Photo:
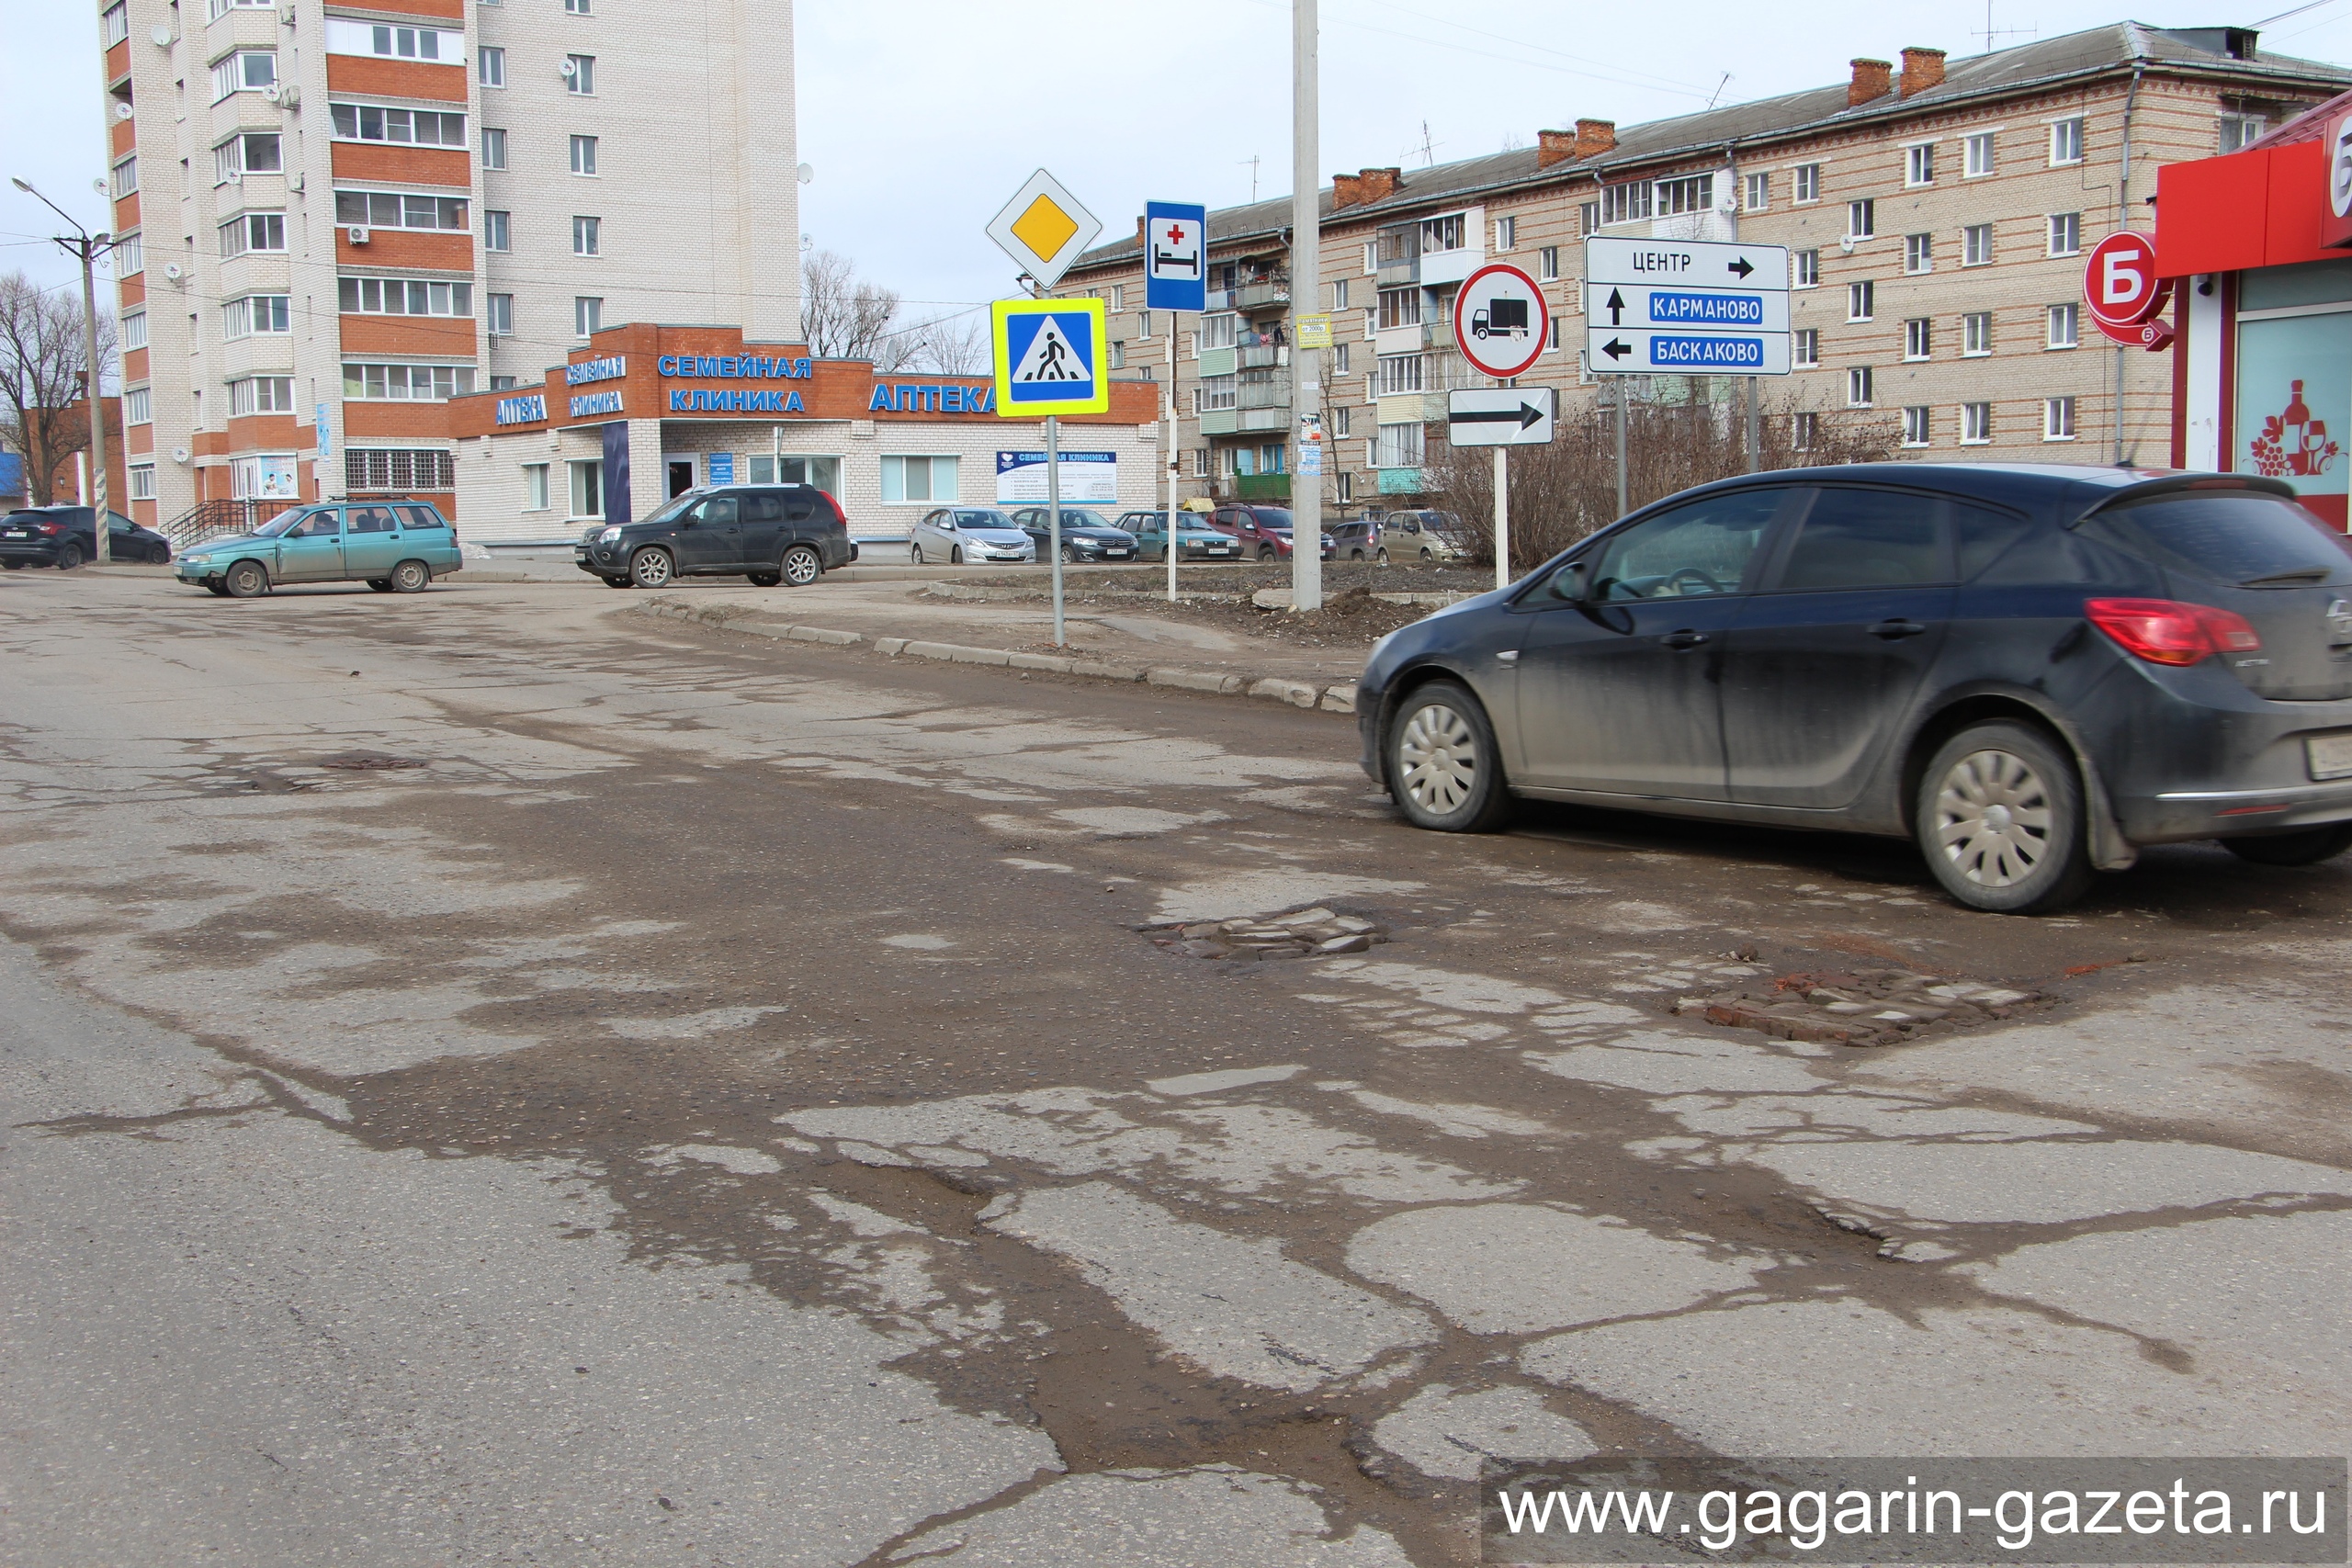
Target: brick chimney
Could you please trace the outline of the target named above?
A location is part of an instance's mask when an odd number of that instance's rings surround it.
[[[1363,198],[1362,176],[1354,175],[1338,174],[1333,176],[1333,207],[1334,210],[1360,204]]]
[[[1538,131],[1538,168],[1546,168],[1561,162],[1569,161],[1578,156],[1577,133],[1571,130],[1544,130]]]
[[[1857,58],[1850,62],[1852,73],[1849,89],[1849,107],[1858,107],[1876,100],[1892,91],[1892,63],[1882,60]]]
[[[1899,88],[1901,96],[1907,97],[1941,85],[1945,78],[1946,51],[1924,48],[1905,48],[1901,51],[1902,67]]]
[[[1401,167],[1393,166],[1382,168],[1367,168],[1361,171],[1359,184],[1362,203],[1375,203],[1395,195],[1401,186]]]
[[[1611,151],[1616,146],[1615,121],[1580,118],[1575,123],[1575,153],[1578,158],[1590,157]]]
[[[1148,215],[1139,215],[1136,220],[1136,240],[1139,246],[1145,245],[1147,238]]]

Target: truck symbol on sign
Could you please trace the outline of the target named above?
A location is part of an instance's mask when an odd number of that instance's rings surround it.
[[[1481,341],[1498,336],[1523,340],[1529,333],[1529,303],[1523,299],[1498,299],[1490,301],[1487,309],[1473,312],[1471,326],[1472,334]]]

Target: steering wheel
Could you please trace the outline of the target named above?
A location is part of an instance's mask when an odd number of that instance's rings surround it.
[[[1668,578],[1668,586],[1678,586],[1687,579],[1693,580],[1703,586],[1704,592],[1720,594],[1724,592],[1721,584],[1700,568],[1686,566],[1676,570]]]

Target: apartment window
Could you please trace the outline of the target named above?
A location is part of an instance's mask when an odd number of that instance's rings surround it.
[[[514,296],[510,293],[492,293],[487,296],[486,327],[491,336],[505,336],[514,334]]]
[[[222,257],[234,257],[252,253],[282,253],[286,250],[284,215],[278,212],[244,214],[218,227]]]
[[[233,183],[247,174],[277,174],[283,171],[281,135],[275,132],[247,132],[231,138],[215,148],[216,184]]]
[[[465,118],[464,114],[334,103],[330,107],[334,137],[339,140],[456,147],[465,146]]]
[[[507,131],[503,129],[484,128],[481,131],[481,161],[484,169],[503,171],[507,168]]]
[[[471,283],[395,278],[347,276],[338,279],[339,309],[345,313],[452,317],[471,317]]]
[[[1197,348],[1204,351],[1236,346],[1238,316],[1231,311],[1203,315],[1200,319],[1200,329],[1197,334]]]
[[[1849,284],[1849,321],[1858,322],[1874,320],[1874,280],[1862,280]]]
[[[293,412],[293,385],[291,377],[256,377],[238,379],[228,383],[231,417],[243,417],[265,413],[285,414]]]
[[[483,245],[486,252],[505,254],[511,250],[510,236],[510,213],[499,210],[484,210]]]
[[[1195,400],[1195,413],[1227,411],[1236,408],[1238,378],[1230,373],[1226,375],[1203,377],[1196,387]]]
[[[1603,187],[1600,220],[1603,225],[1649,219],[1652,214],[1653,185],[1645,180]]]
[[[391,449],[345,448],[345,490],[351,493],[372,491],[396,493],[416,491],[447,491],[455,489],[454,454],[446,449]],[[389,522],[380,513],[376,515],[379,529],[389,532]],[[356,520],[352,531],[361,531]]]
[[[1465,243],[1465,220],[1463,214],[1453,214],[1424,220],[1421,224],[1421,246],[1424,253],[1450,251],[1463,248]]]
[[[1849,202],[1847,237],[1854,239],[1871,238],[1875,236],[1875,199],[1863,199]]]
[[[2071,302],[2049,306],[2047,312],[2046,346],[2051,349],[2071,349],[2079,346],[2079,304]]]
[[[117,200],[138,191],[138,163],[135,154],[115,164],[112,171],[112,195]]]
[[[600,254],[600,219],[593,216],[575,216],[572,220],[572,254],[582,256],[594,256]]]
[[[1495,247],[1498,252],[1506,252],[1514,248],[1516,242],[1517,220],[1515,216],[1499,217],[1494,220]]]
[[[127,4],[120,1],[102,12],[102,47],[108,47],[127,39],[129,32]]]
[[[594,175],[597,174],[598,137],[585,135],[571,135],[570,139],[571,169],[574,175]]]
[[[1968,313],[1962,316],[1963,336],[1962,356],[1979,356],[1992,354],[1993,316],[1990,311]]]
[[[2050,215],[2048,221],[2048,254],[2052,257],[2075,255],[2080,252],[2080,213],[2064,213]]]
[[[1116,311],[1125,309],[1126,285],[1114,283],[1109,286],[1107,296],[1107,306],[1110,310]]]
[[[1992,405],[1988,402],[1973,402],[1962,405],[1962,445],[1987,445],[1992,440]]]
[[[1924,360],[1931,357],[1932,326],[1931,318],[1912,318],[1905,321],[1905,344],[1904,356],[1905,360]]]
[[[123,396],[123,417],[127,424],[143,424],[152,423],[152,389],[142,387],[128,389]]]
[[[143,271],[143,247],[141,235],[134,233],[118,240],[111,253],[118,278],[130,276]]]
[[[522,474],[526,496],[525,511],[548,511],[549,503],[549,465],[546,463],[522,464]]]
[[[1795,251],[1793,257],[1794,287],[1801,288],[1818,288],[1820,281],[1819,251],[1813,249]]]
[[[1538,280],[1548,281],[1560,278],[1559,246],[1548,246],[1538,249]]]
[[[1924,447],[1931,443],[1931,411],[1927,405],[1905,406],[1903,411],[1903,429],[1902,445],[1907,447]]]
[[[224,307],[224,338],[236,339],[254,334],[290,334],[290,297],[286,295],[253,295],[229,301]]]
[[[1379,391],[1383,396],[1420,392],[1423,389],[1424,381],[1423,355],[1417,354],[1381,356],[1379,360]]]
[[[1994,174],[1996,165],[1995,134],[1987,131],[1968,135],[1964,141],[1964,159],[1963,173],[1965,177],[1978,177]]]
[[[2219,119],[2219,153],[2226,154],[2242,150],[2261,137],[2267,129],[2267,118],[2261,115],[2238,113],[2224,113]]]
[[[129,467],[130,498],[133,501],[153,501],[155,497],[154,478],[155,469],[153,464],[135,464]]]
[[[1906,274],[1921,274],[1932,271],[1932,235],[1928,233],[1907,234],[1905,239],[1905,270]]]
[[[481,47],[477,52],[479,84],[487,87],[504,87],[506,79],[504,49],[498,47]]]
[[[2045,419],[2044,440],[2049,441],[2072,440],[2075,438],[2075,399],[2071,396],[2045,399]]]
[[[956,457],[886,456],[881,458],[882,502],[888,503],[955,502],[959,500],[959,459]]]
[[[1335,311],[1343,311],[1349,308],[1351,280],[1343,278],[1334,282],[1331,287],[1331,309]]]
[[[378,228],[462,231],[468,227],[467,204],[464,198],[405,194],[338,190],[335,194],[335,221],[342,225],[361,225]]]
[[[1425,453],[1425,427],[1419,422],[1380,425],[1374,449],[1374,466],[1382,468],[1418,468],[1423,464]]]
[[[1871,367],[1864,367],[1849,368],[1847,387],[1847,404],[1852,408],[1867,408],[1873,405],[1873,378]]]
[[[2053,165],[2080,164],[2084,157],[2084,121],[2079,117],[2054,121],[2050,128],[2050,163]]]
[[[1342,503],[1352,502],[1352,473],[1342,470],[1335,474],[1336,499]]]
[[[1819,367],[1819,333],[1817,329],[1798,329],[1792,334],[1792,365],[1797,367]]]
[[[1192,476],[1202,479],[1210,477],[1212,470],[1212,450],[1206,447],[1193,448],[1193,464]]]
[[[567,54],[562,73],[568,93],[580,96],[592,95],[594,91],[595,57],[581,54]]]
[[[1654,213],[1660,217],[1711,210],[1713,205],[1713,175],[1709,174],[1657,183]]]
[[[1546,346],[1546,352],[1556,352],[1561,348],[1563,340],[1563,318],[1557,314],[1552,314],[1549,319]]]
[[[474,391],[475,372],[471,366],[346,363],[343,367],[345,398],[368,400],[439,400]]]
[[[592,14],[592,0],[564,0],[565,14],[584,16]]]
[[[1335,344],[1333,349],[1332,369],[1335,375],[1346,375],[1351,372],[1351,344],[1342,342]]]
[[[1988,265],[1993,259],[1994,224],[1984,223],[1967,226],[1962,230],[1962,265],[1967,266]]]
[[[258,90],[277,83],[275,51],[242,51],[232,53],[212,66],[213,101],[217,103],[238,92]]]
[[[602,309],[604,302],[603,297],[575,297],[575,337],[584,340],[602,327]]]
[[[573,460],[569,463],[571,514],[573,519],[582,520],[602,518],[604,514],[603,484],[603,465],[600,459]]]
[[[1421,290],[1416,287],[1379,290],[1378,299],[1378,325],[1382,330],[1419,325],[1421,321]]]
[[[1601,203],[1595,201],[1579,204],[1579,224],[1578,232],[1580,237],[1589,236],[1598,231],[1601,225]]]
[[[462,31],[424,27],[382,25],[332,16],[324,17],[324,46],[328,52],[365,55],[389,59],[429,61],[462,65],[466,39]]]
[[[1351,434],[1351,408],[1348,406],[1340,406],[1333,411],[1331,434],[1336,437],[1346,437]]]
[[[517,378],[513,375],[492,375],[490,378],[490,390],[494,392],[514,390],[517,385]]]
[[[1933,144],[1920,144],[1905,148],[1905,186],[1914,187],[1930,185],[1934,182],[1935,150]]]
[[[1124,340],[1112,342],[1109,345],[1110,368],[1115,370],[1126,368],[1126,344]]]
[[[1363,309],[1363,333],[1368,339],[1374,336],[1377,330],[1377,319],[1378,311],[1376,306],[1367,306]]]
[[[1363,272],[1369,276],[1377,272],[1377,242],[1367,241],[1363,244]]]
[[[1815,450],[1818,441],[1818,413],[1801,412],[1794,415],[1792,432],[1792,447],[1799,452]]]
[[[120,318],[119,339],[120,348],[125,351],[142,349],[148,346],[147,318],[144,310],[125,314]]]

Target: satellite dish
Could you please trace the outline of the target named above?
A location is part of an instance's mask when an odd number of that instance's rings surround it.
[[[797,165],[797,178],[799,183],[805,185],[811,183],[816,175],[813,164],[804,162]]]
[[[261,96],[268,103],[277,104],[282,96],[281,89],[277,83],[273,82],[264,85],[260,90]]]
[[[107,196],[111,194],[110,183],[104,177],[94,179],[93,184],[94,190],[102,196]]]
[[[176,264],[168,264],[164,270],[167,279],[176,281],[182,275],[182,268]]]
[[[118,102],[113,112],[118,120],[129,120],[133,117],[134,111],[132,105],[128,102]]]
[[[173,31],[168,26],[158,25],[151,31],[151,38],[157,48],[168,49],[173,41]]]
[[[181,446],[174,449],[172,456],[175,461],[181,464],[186,464],[189,461],[192,455],[189,448],[185,446]]]

